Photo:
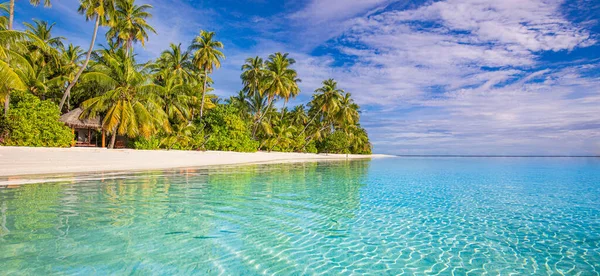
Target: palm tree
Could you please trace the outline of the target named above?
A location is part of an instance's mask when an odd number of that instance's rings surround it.
[[[0,3],[0,30],[7,30],[8,28],[9,20],[7,15],[9,14],[9,4],[6,2],[2,3]]]
[[[186,122],[187,123],[182,123],[175,125],[174,130],[171,134],[161,140],[161,144],[166,145],[168,150],[172,149],[175,144],[184,145],[189,145],[195,142],[193,138],[196,130],[195,126]]]
[[[187,123],[190,117],[190,113],[189,106],[192,101],[192,97],[188,95],[192,88],[187,84],[180,82],[176,75],[172,74],[164,80],[162,85],[154,84],[149,86],[157,93],[160,98],[160,104],[173,122]]]
[[[191,109],[190,116],[190,120],[193,121],[195,117],[199,114],[198,110],[201,110],[203,106],[205,110],[206,109],[211,109],[215,107],[219,100],[218,97],[210,93],[210,92],[214,90],[210,85],[214,83],[209,76],[198,71],[198,69],[193,70],[195,73],[191,75],[187,83],[191,88],[189,91],[187,91],[191,99],[190,104]],[[198,93],[199,90],[202,94]]]
[[[61,48],[60,63],[56,70],[58,74],[64,76],[68,86],[73,81],[75,76],[81,63],[81,59],[82,59],[84,55],[84,51],[78,46],[74,46],[73,44],[69,44],[66,48],[63,47]],[[69,97],[67,100],[67,110],[69,110]]]
[[[278,52],[269,56],[269,58],[266,64],[267,71],[265,77],[265,93],[267,93],[271,105],[275,97],[281,97],[287,102],[291,96],[297,94],[299,90],[297,83],[301,81],[297,77],[297,72],[289,67],[295,63],[295,59],[288,58],[289,53],[282,54]]]
[[[163,51],[153,66],[158,78],[161,79],[166,79],[170,75],[174,75],[179,81],[183,82],[187,82],[191,79],[192,71],[192,66],[189,52],[181,50],[181,44],[176,45],[172,43],[170,45],[170,49]]]
[[[59,85],[64,82],[66,77],[62,75],[52,76],[52,68],[49,66],[45,66],[36,62],[35,57],[29,55],[22,58],[27,62],[20,62],[19,70],[16,71],[28,91],[44,100],[50,86],[55,85]]]
[[[76,46],[70,43],[66,48],[62,48],[61,53],[61,65],[59,69],[62,74],[66,75],[69,82],[72,82],[76,73],[82,58],[84,56],[84,52],[80,46]]]
[[[117,135],[125,135],[132,137],[140,135],[146,138],[162,130],[170,133],[170,128],[167,115],[162,108],[152,85],[147,85],[147,77],[141,73],[143,68],[138,64],[121,48],[114,53],[108,50],[103,50],[98,54],[99,58],[90,71],[82,76],[82,81],[93,81],[106,88],[106,92],[100,96],[82,102],[83,117],[91,118],[104,114],[102,122],[102,128],[112,135],[109,147],[113,149]]]
[[[354,125],[358,123],[359,117],[359,107],[354,101],[351,97],[351,93],[345,93],[339,100],[338,110],[334,116],[335,122],[343,128],[345,127]]]
[[[80,5],[78,12],[85,15],[86,21],[90,20],[94,20],[95,24],[92,39],[84,61],[78,72],[76,73],[72,82],[70,82],[65,91],[59,105],[59,110],[62,110],[65,102],[70,93],[71,90],[87,66],[88,65],[97,35],[98,29],[100,25],[107,25],[109,16],[114,10],[114,0],[80,0]]]
[[[294,126],[283,124],[285,123],[281,123],[273,126],[273,132],[272,136],[266,141],[270,146],[268,151],[272,151],[274,147],[279,145],[283,149],[287,149],[293,142],[294,135],[293,135],[296,130]]]
[[[304,128],[306,129],[309,126],[311,126],[310,136],[309,134],[305,139],[305,142],[303,146],[302,145],[302,149],[305,149],[308,144],[312,141],[315,140],[320,141],[326,137],[331,132],[330,129],[330,125],[328,121],[324,120],[318,120],[308,125]],[[304,134],[304,132],[303,131],[300,135]]]
[[[265,65],[263,59],[257,56],[253,58],[247,58],[245,62],[242,66],[242,70],[243,72],[241,76],[242,82],[244,86],[244,92],[246,92],[248,96],[252,97],[254,94],[258,93],[262,95],[262,90],[264,81],[265,73]]]
[[[280,115],[279,121],[287,121],[285,120],[289,119],[290,114],[289,109],[285,106],[283,106],[280,110],[279,112],[281,116]]]
[[[10,107],[10,95],[12,90],[26,90],[28,85],[29,77],[33,71],[31,67],[32,61],[37,57],[30,55],[29,47],[38,49],[40,54],[52,56],[57,51],[51,47],[37,37],[29,33],[11,30],[1,30],[0,35],[0,76],[3,83],[0,86],[0,94],[3,96],[4,110],[5,115],[7,115]],[[50,68],[43,68],[47,70]]]
[[[26,90],[25,82],[21,78],[19,71],[26,68],[26,60],[21,56],[17,53],[12,51],[4,50],[0,52],[0,78],[3,82],[0,82],[0,98],[4,103],[4,116],[8,116],[10,96],[11,90]],[[9,56],[6,52],[10,52]]]
[[[63,37],[53,37],[51,32],[55,24],[48,24],[46,21],[34,20],[34,24],[24,23],[27,28],[25,32],[30,37],[35,37],[38,42],[45,44],[44,47],[39,47],[35,45],[40,43],[25,43],[28,52],[26,56],[39,66],[44,67],[44,70],[49,72],[52,74],[51,70],[60,66],[60,53],[55,49],[60,49],[64,47],[62,40],[66,39]],[[47,67],[53,67],[51,68],[45,68]]]
[[[276,108],[270,107],[266,104],[266,97],[265,100],[264,107],[260,114],[262,117],[264,119],[256,123],[255,128],[255,132],[253,137],[258,140],[263,140],[272,136],[273,134],[273,126],[278,125],[281,120],[279,118],[279,113]]]
[[[7,28],[9,31],[13,31],[14,19],[14,12],[15,0],[10,0],[8,7],[3,3],[0,7],[0,11],[1,10],[6,12],[8,10],[9,17],[8,18],[8,24]],[[1,93],[5,94],[4,100],[4,104],[5,114],[7,114],[9,109],[10,97],[10,93],[11,87],[8,87],[6,91]],[[40,5],[40,0],[30,0],[30,3],[35,6]],[[50,0],[44,0],[44,6],[48,7],[52,6]],[[8,68],[9,67],[8,63],[1,66],[4,68]],[[0,21],[6,21],[4,18]],[[3,26],[6,22],[2,22]]]
[[[358,125],[353,125],[346,130],[347,136],[349,137],[350,151],[356,153],[371,153],[371,144],[369,141],[368,135],[366,131]]]
[[[117,0],[114,13],[111,14],[110,28],[106,34],[106,40],[113,40],[119,46],[124,46],[128,56],[133,49],[133,43],[140,42],[143,47],[148,39],[148,32],[157,33],[145,20],[153,16],[147,11],[153,7],[147,3],[140,6],[134,4],[135,0]]]
[[[251,113],[253,120],[254,127],[253,128],[252,135],[253,139],[256,139],[256,133],[258,128],[261,124],[261,120],[267,112],[269,107],[267,98],[259,94],[261,93],[255,93],[253,96],[248,98],[247,101],[250,113]]]
[[[25,32],[37,36],[41,40],[51,46],[56,48],[60,48],[64,46],[62,42],[66,38],[62,37],[53,37],[51,33],[53,28],[56,23],[48,24],[48,22],[39,20],[34,20],[34,24],[27,23],[23,23],[27,28]]]
[[[337,82],[333,79],[329,79],[322,82],[323,86],[315,90],[315,93],[312,100],[309,104],[314,114],[313,116],[301,133],[302,135],[317,116],[325,114],[329,118],[330,118],[339,110],[340,100],[344,97],[342,96],[345,92],[337,87]]]
[[[299,94],[300,90],[297,84],[298,83],[302,81],[297,77],[297,75],[295,71],[294,70],[293,81],[294,85],[293,85],[288,89],[281,91],[280,96],[280,98],[284,99],[283,109],[284,107],[285,109],[287,102],[288,102],[290,98],[294,98]],[[282,120],[283,118],[283,112],[282,114]]]
[[[190,51],[194,51],[193,63],[204,75],[204,82],[202,92],[202,96],[200,112],[200,118],[202,118],[204,109],[205,95],[207,91],[207,86],[208,74],[212,73],[213,69],[220,68],[221,63],[220,60],[225,58],[224,54],[219,49],[223,49],[223,45],[221,42],[214,40],[215,32],[209,32],[201,30],[199,36],[195,37],[190,46]]]
[[[13,30],[14,18],[14,12],[15,0],[10,0],[9,9],[9,15],[8,30]],[[41,1],[39,0],[29,0],[30,4],[34,6],[38,6],[39,5]],[[51,7],[51,1],[49,0],[44,0],[44,6],[47,7]]]
[[[262,97],[266,92],[268,100],[267,109],[271,107],[276,97],[283,97],[285,102],[286,102],[292,94],[296,95],[299,90],[297,83],[301,81],[297,77],[297,72],[289,67],[295,63],[295,59],[288,58],[289,53],[283,54],[278,52],[270,55],[265,65],[266,69],[264,73],[263,80],[259,85],[264,85],[264,90],[260,90]],[[259,117],[256,124],[260,124],[266,112],[260,117]]]
[[[250,113],[250,108],[248,100],[248,96],[246,94],[243,90],[240,90],[236,96],[230,96],[230,97],[227,101],[228,104],[234,107],[238,110],[238,114],[241,118],[245,120],[249,119]]]
[[[255,119],[254,120],[255,122],[258,121],[258,117],[261,117],[266,111],[268,106],[268,102],[267,98],[263,97],[259,94],[257,94],[259,93],[255,94],[251,97],[246,97],[246,99],[249,109],[249,111]]]
[[[8,63],[2,62],[0,65],[0,73],[3,78],[1,79],[6,82],[0,86],[0,99],[4,104],[4,114],[6,117],[8,112],[9,106],[11,85],[10,87],[7,83],[13,83],[16,85],[22,84]],[[2,15],[0,18],[0,30],[7,30],[12,29],[12,17],[9,21],[9,16]],[[3,14],[10,14],[9,6],[6,2],[0,4],[0,12]],[[6,58],[6,54],[2,50],[2,58]],[[13,9],[14,11],[14,2],[11,2]]]
[[[306,125],[308,121],[308,117],[305,110],[305,106],[303,105],[298,105],[290,112],[291,122],[293,125],[304,126]]]

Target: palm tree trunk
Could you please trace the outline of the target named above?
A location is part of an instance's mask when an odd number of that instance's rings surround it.
[[[204,106],[205,96],[207,81],[207,72],[205,69],[205,77],[203,87],[201,103],[200,116],[200,120],[202,119],[203,115],[203,110]]]
[[[129,37],[125,43],[125,57],[127,58],[129,57],[129,53],[131,45],[131,37],[130,39]]]
[[[8,28],[9,30],[13,30],[14,12],[14,10],[15,0],[10,0],[9,9],[9,23]],[[9,88],[5,97],[4,104],[4,113],[5,117],[8,116],[9,107],[10,99],[10,90]]]
[[[320,109],[306,125],[300,134],[300,135],[304,134],[304,133],[310,124],[311,123],[312,123],[315,118],[320,114],[321,110]]]
[[[9,30],[13,30],[14,14],[14,12],[15,0],[10,0],[9,9],[9,23],[8,28]]]
[[[286,101],[285,100],[282,108],[281,111],[281,116],[280,120],[283,120],[284,116],[284,111],[286,106],[287,100]]]
[[[5,97],[4,104],[4,116],[7,117],[8,115],[9,108],[10,96],[10,88]]]
[[[112,135],[110,145],[109,143],[109,148],[111,149],[115,149],[114,148],[116,141],[117,133],[116,128]]]
[[[305,140],[305,144],[302,146],[302,150],[306,150],[306,146],[312,141],[312,137],[313,136],[309,137]]]
[[[280,139],[276,139],[275,143],[269,148],[268,152],[271,152],[276,145],[278,144],[279,140]]]
[[[89,62],[94,46],[99,26],[100,21],[100,17],[96,14],[95,26],[94,28],[93,35],[84,63],[76,74],[73,80],[68,86],[65,91],[59,105],[59,110],[62,111],[62,109],[68,96],[70,95],[70,92],[80,76],[87,66]]]
[[[303,149],[305,149],[308,144],[312,141],[314,135],[312,135],[310,136],[305,139],[305,143],[302,148]],[[318,132],[319,132],[325,129],[326,128],[322,128],[317,131]]]
[[[258,120],[254,122],[254,126],[252,134],[252,137],[255,141],[256,139],[256,133],[258,126]],[[261,115],[262,117],[262,114]],[[260,116],[259,117],[260,119]]]
[[[269,104],[268,104],[266,109],[265,112],[263,112],[257,121],[255,127],[253,131],[253,136],[254,138],[258,127],[263,118],[271,107],[272,103],[273,103],[274,97],[273,98],[269,100]]]

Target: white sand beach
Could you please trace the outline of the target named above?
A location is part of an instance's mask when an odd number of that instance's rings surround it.
[[[211,151],[183,151],[115,149],[91,148],[45,148],[23,147],[0,147],[0,177],[9,177],[14,180],[21,179],[17,181],[10,181],[11,184],[19,183],[28,178],[18,176],[76,173],[103,172],[112,171],[134,171],[222,165],[230,165],[252,163],[301,162],[325,160],[337,160],[354,159],[377,158],[385,157],[388,155],[357,155],[323,154],[265,152],[246,153]]]

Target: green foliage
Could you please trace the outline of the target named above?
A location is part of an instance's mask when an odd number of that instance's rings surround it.
[[[68,146],[73,138],[70,132],[58,122],[58,112],[49,113],[53,102],[67,105],[66,111],[79,107],[83,108],[83,118],[101,116],[103,129],[109,134],[127,135],[131,138],[129,146],[139,149],[217,150],[236,151],[326,152],[366,154],[371,153],[371,144],[365,130],[360,125],[360,108],[351,96],[333,78],[323,81],[322,86],[314,91],[310,102],[294,107],[285,107],[288,102],[300,93],[298,74],[294,67],[297,62],[286,53],[274,53],[265,58],[258,57],[248,58],[241,68],[241,92],[223,101],[209,92],[214,91],[211,73],[219,68],[224,57],[222,43],[217,41],[215,32],[202,31],[186,46],[172,44],[157,59],[144,63],[137,63],[133,49],[135,44],[144,44],[154,30],[146,20],[151,18],[151,5],[137,5],[135,0],[101,1],[82,1],[79,12],[95,22],[94,40],[99,26],[106,27],[107,47],[85,53],[80,47],[68,44],[65,38],[52,36],[54,24],[42,21],[25,22],[26,31],[3,30],[0,20],[0,80],[0,103],[6,99],[15,110],[0,120],[0,143],[41,146]]]
[[[5,140],[7,139],[9,134],[10,134],[10,126],[6,117],[4,116],[0,116],[0,145],[3,145]]]
[[[82,81],[94,81],[107,89],[104,94],[84,101],[81,106],[83,110],[82,116],[92,118],[103,114],[102,127],[110,134],[115,133],[132,137],[142,136],[149,137],[163,130],[170,131],[168,116],[156,96],[152,93],[154,86],[145,84],[147,79],[138,63],[122,49],[115,52],[107,49],[100,51],[91,71],[82,76]],[[112,142],[109,147],[113,148]]]
[[[58,108],[55,104],[49,101],[42,101],[34,95],[24,92],[20,93],[14,93],[13,100],[16,104],[10,109],[6,123],[6,129],[8,129],[8,135],[3,144],[9,146],[24,146],[47,147],[66,147],[70,146],[73,140],[72,130],[59,121],[60,115]]]
[[[307,144],[308,145],[304,148],[304,152],[309,153],[318,153],[318,150],[316,146],[316,142],[315,141],[311,141],[311,142]]]
[[[334,153],[341,154],[350,153],[349,146],[350,142],[350,138],[347,134],[342,131],[336,131],[328,136],[320,143],[318,148],[319,152],[330,153]]]
[[[343,154],[371,154],[371,145],[365,130],[359,127],[355,127],[347,130],[347,131],[338,130],[328,135],[321,141],[316,143],[316,147],[319,151],[317,152]]]
[[[369,140],[368,135],[365,129],[360,127],[351,129],[351,137],[350,137],[352,141],[350,145],[350,149],[352,153],[359,154],[372,154],[372,145]]]
[[[115,2],[115,9],[111,16],[110,29],[107,31],[106,36],[107,41],[114,41],[117,45],[125,47],[129,52],[131,49],[134,43],[139,41],[143,47],[148,39],[148,33],[152,32],[156,34],[156,31],[145,21],[152,16],[148,10],[152,9],[152,5],[145,4],[140,6],[136,5],[134,0],[122,0]]]
[[[176,126],[175,131],[168,134],[161,140],[162,145],[167,149],[186,150],[197,150],[202,149],[205,141],[203,132],[198,130],[194,125],[190,124],[183,123]]]
[[[143,137],[139,137],[133,141],[133,148],[143,150],[156,150],[161,148],[161,140],[159,137],[154,136],[147,138]]]
[[[132,147],[136,149],[147,150],[167,149],[180,150],[201,150],[205,142],[203,132],[197,132],[195,127],[191,125],[188,126],[177,127],[175,131],[170,133],[163,133],[148,138],[140,137],[136,138],[132,143]]]
[[[206,143],[206,149],[211,150],[235,151],[244,152],[253,152],[257,150],[258,146],[258,142],[251,139],[251,134],[247,124],[238,114],[238,110],[232,106],[226,105],[216,105],[218,106],[209,111],[202,121],[205,126],[205,130],[208,136]]]

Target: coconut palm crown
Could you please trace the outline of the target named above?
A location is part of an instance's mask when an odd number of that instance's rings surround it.
[[[148,24],[146,20],[152,16],[149,10],[153,8],[150,4],[136,5],[134,0],[117,0],[116,3],[114,12],[109,16],[111,16],[109,24],[110,28],[107,32],[106,35],[107,40],[112,40],[119,46],[124,46],[128,55],[133,49],[133,44],[139,42],[143,48],[149,37],[149,32],[156,33],[153,27]]]
[[[208,32],[201,29],[200,35],[195,37],[188,49],[193,52],[193,65],[200,70],[201,74],[205,75],[203,87],[200,114],[200,118],[202,118],[204,109],[205,96],[207,89],[207,84],[208,74],[212,73],[213,70],[221,67],[221,60],[225,58],[224,54],[220,50],[225,46],[219,41],[215,40],[215,32]]]
[[[121,48],[114,53],[108,50],[103,50],[98,54],[98,58],[92,66],[91,71],[82,76],[82,81],[93,81],[107,90],[103,95],[82,102],[83,116],[89,119],[103,114],[102,128],[113,136],[109,147],[114,147],[116,135],[126,135],[130,137],[140,136],[149,137],[161,130],[170,131],[168,117],[155,95],[151,93],[152,88],[144,74],[141,73],[142,65],[136,64],[133,57],[127,56],[125,50]]]

